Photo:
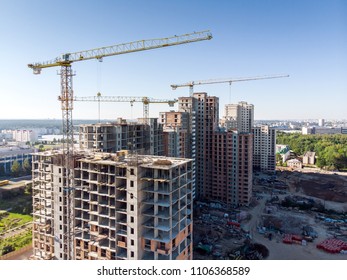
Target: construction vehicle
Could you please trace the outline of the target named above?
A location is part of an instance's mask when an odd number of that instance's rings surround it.
[[[177,98],[172,100],[164,99],[156,99],[149,97],[145,97],[123,96],[101,96],[100,92],[96,96],[78,97],[74,97],[74,101],[100,102],[129,102],[133,107],[133,103],[138,102],[144,103],[143,104],[143,116],[144,122],[145,124],[149,124],[149,104],[152,103],[161,103],[161,104],[165,103],[169,105],[171,107],[173,107],[176,102],[178,102]],[[100,121],[100,105],[99,107],[99,123]]]
[[[74,259],[73,239],[74,233],[74,219],[73,215],[74,211],[73,203],[74,199],[74,157],[73,124],[72,115],[74,96],[72,79],[74,75],[71,65],[76,62],[96,59],[101,62],[104,57],[124,54],[166,47],[212,39],[212,34],[208,31],[201,31],[182,35],[156,39],[142,40],[105,47],[76,52],[62,54],[61,56],[49,61],[28,64],[28,67],[32,69],[34,74],[40,74],[42,69],[53,67],[61,67],[60,73],[61,90],[61,94],[59,98],[61,104],[63,124],[63,156],[63,165],[65,169],[65,181],[64,193],[67,195],[66,204],[68,224],[66,233],[67,241],[67,247],[66,252],[69,259]]]
[[[193,81],[181,84],[175,84],[171,85],[171,89],[175,90],[179,87],[189,87],[189,93],[191,97],[193,96],[193,92],[195,84],[196,85],[214,84],[223,83],[229,83],[229,85],[230,85],[235,82],[249,81],[256,80],[269,79],[280,78],[289,77],[289,75],[273,75],[269,76],[259,76],[253,77],[233,78],[215,79],[203,80]]]

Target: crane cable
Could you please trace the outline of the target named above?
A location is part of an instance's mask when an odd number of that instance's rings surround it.
[[[101,113],[100,106],[101,88],[101,71],[100,60],[96,60],[97,66],[97,79],[96,83],[97,91],[98,103],[98,121],[100,124],[101,120],[100,117]]]

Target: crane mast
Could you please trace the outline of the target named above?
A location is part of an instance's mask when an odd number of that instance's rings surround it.
[[[67,197],[66,201],[67,219],[67,229],[65,235],[65,241],[64,250],[69,260],[74,259],[74,249],[73,245],[74,239],[74,152],[73,120],[72,115],[74,97],[73,88],[73,80],[72,63],[86,60],[95,59],[102,61],[104,57],[154,49],[212,39],[212,34],[208,31],[201,31],[192,33],[164,38],[144,40],[120,44],[71,53],[67,53],[48,61],[28,64],[28,67],[32,69],[34,74],[40,74],[42,69],[53,67],[61,67],[60,73],[61,87],[61,94],[59,98],[61,102],[64,144],[63,149],[63,166],[65,170],[64,180],[64,193]]]
[[[193,94],[193,89],[195,85],[213,84],[222,83],[229,83],[230,85],[234,82],[250,81],[255,80],[271,79],[289,77],[289,75],[270,75],[268,76],[260,76],[252,77],[234,78],[214,79],[203,80],[193,81],[181,84],[175,84],[171,85],[171,89],[175,90],[179,87],[189,87],[189,92],[191,97]]]

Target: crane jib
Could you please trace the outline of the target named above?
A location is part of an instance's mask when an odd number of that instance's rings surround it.
[[[126,43],[93,49],[77,52],[66,53],[61,55],[61,56],[49,61],[28,64],[28,67],[33,69],[35,74],[35,72],[40,72],[39,69],[51,67],[62,66],[70,66],[74,62],[93,59],[97,59],[101,62],[103,57],[111,56],[134,52],[166,47],[171,46],[196,42],[204,40],[208,40],[212,39],[212,34],[208,31],[201,31],[182,35],[169,37],[165,38],[155,39],[142,40]]]

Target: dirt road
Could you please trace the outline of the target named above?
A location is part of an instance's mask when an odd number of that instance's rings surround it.
[[[296,244],[283,244],[281,235],[275,235],[272,240],[265,238],[263,234],[258,233],[257,228],[258,222],[261,218],[261,216],[264,211],[266,200],[270,198],[270,194],[262,194],[263,198],[258,200],[259,204],[250,210],[252,217],[244,227],[244,228],[249,230],[251,236],[254,243],[259,243],[267,247],[269,251],[269,255],[267,259],[272,260],[347,260],[347,254],[330,254],[316,248],[316,244],[325,238],[322,237],[313,243],[307,243],[307,246],[304,246]]]

